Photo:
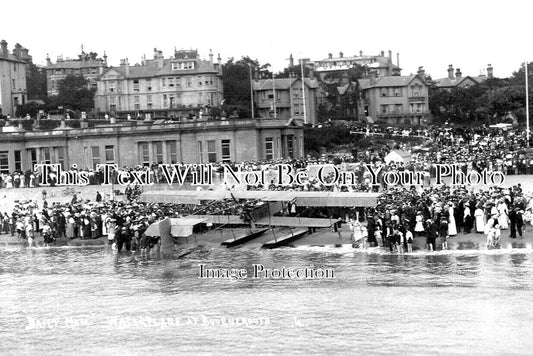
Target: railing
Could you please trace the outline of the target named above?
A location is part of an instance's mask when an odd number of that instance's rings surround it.
[[[65,129],[57,128],[53,130],[45,131],[6,132],[0,133],[0,135],[37,137],[40,136],[47,136],[51,133],[54,135],[77,136],[84,134],[105,134],[127,132],[138,132],[153,131],[159,129],[163,131],[176,130],[214,128],[223,126],[228,127],[240,127],[244,126],[269,127],[284,126],[288,120],[280,119],[230,119],[226,120],[209,121],[205,120],[190,122],[178,122],[155,124],[152,122],[145,122],[139,121],[137,125],[131,126],[101,126],[89,128],[74,128]]]

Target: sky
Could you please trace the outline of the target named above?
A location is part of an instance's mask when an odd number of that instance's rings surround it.
[[[269,62],[276,73],[286,67],[291,52],[295,58],[325,59],[330,52],[337,57],[340,51],[346,56],[393,51],[394,64],[398,52],[403,75],[415,74],[421,65],[433,79],[446,77],[449,64],[461,69],[463,75],[476,76],[486,72],[487,65],[492,64],[495,77],[509,77],[526,60],[533,61],[530,20],[533,3],[527,0],[486,1],[452,0],[442,1],[394,0],[331,0],[327,1],[273,0],[268,1],[220,0],[162,0],[138,1],[109,0],[73,1],[55,0],[41,1],[30,0],[23,2],[9,1],[1,5],[0,40],[5,38],[11,51],[16,42],[29,49],[35,64],[45,64],[47,53],[54,63],[58,56],[75,58],[81,51],[81,45],[88,52],[107,53],[109,65],[118,66],[121,58],[128,58],[130,64],[139,63],[143,55],[152,59],[154,47],[161,50],[166,59],[173,54],[174,49],[198,49],[202,58],[208,59],[209,50],[220,55],[224,64],[231,56],[237,59],[247,55],[263,64]]]

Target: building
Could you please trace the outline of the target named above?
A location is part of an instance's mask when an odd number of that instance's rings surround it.
[[[417,75],[401,76],[391,76],[363,79],[359,80],[362,95],[360,108],[363,108],[368,122],[374,122],[390,124],[403,124],[420,125],[425,123],[430,117],[428,94],[429,94],[429,87],[426,81],[425,72],[421,66],[418,71]]]
[[[312,124],[316,123],[316,93],[318,86],[318,80],[310,78],[305,78],[305,93],[302,89],[302,80],[299,78],[276,78],[272,79],[257,79],[253,81],[254,104],[258,114],[262,118],[274,117],[284,119],[292,118],[300,121],[304,123]]]
[[[8,44],[4,39],[0,43],[0,117],[10,115],[8,116],[15,117],[17,105],[24,105],[27,101],[27,87],[26,80],[28,68],[28,63],[32,62],[32,57],[28,55],[28,50],[17,43],[14,48],[12,54],[9,53]]]
[[[487,69],[487,75],[473,76],[463,76],[460,68],[457,68],[454,76],[454,69],[451,63],[448,68],[448,75],[447,77],[435,80],[434,83],[435,88],[443,90],[450,90],[453,88],[467,88],[471,86],[479,84],[487,80],[493,78],[493,67],[489,63]]]
[[[122,60],[120,66],[107,69],[98,79],[98,88],[95,99],[96,108],[101,113],[111,113],[119,117],[130,115],[134,117],[173,117],[180,118],[192,115],[199,115],[202,110],[212,106],[218,106],[223,98],[222,68],[220,54],[217,62],[213,62],[213,53],[209,54],[209,60],[202,60],[196,50],[176,50],[173,57],[165,59],[161,51],[154,49],[154,58],[149,60],[144,59],[140,65],[130,66],[127,59]]]
[[[303,143],[303,126],[293,120],[271,119],[237,119],[233,120],[193,121],[181,123],[173,122],[169,123],[134,121],[128,121],[117,124],[105,124],[100,126],[71,129],[62,125],[51,131],[25,131],[21,124],[17,127],[3,127],[0,133],[0,173],[6,173],[18,170],[25,171],[32,168],[37,163],[60,164],[64,170],[76,163],[79,169],[95,169],[97,164],[110,163],[131,167],[138,165],[146,166],[162,163],[189,163],[234,162],[304,157]]]
[[[59,82],[64,79],[67,75],[82,76],[88,80],[88,87],[96,89],[97,85],[97,79],[103,72],[107,65],[107,56],[104,54],[103,58],[98,58],[95,52],[85,53],[82,46],[82,51],[80,55],[78,55],[78,59],[73,59],[69,58],[63,59],[63,55],[58,57],[56,63],[52,63],[49,57],[46,58],[47,62],[46,68],[47,82],[47,94],[50,96],[59,94]]]
[[[362,51],[359,52],[359,56],[344,56],[343,52],[340,52],[338,57],[334,57],[330,52],[327,58],[309,63],[318,74],[324,79],[325,74],[335,72],[346,71],[356,65],[365,66],[368,70],[368,71],[379,76],[386,76],[401,75],[401,69],[399,66],[399,54],[397,54],[397,63],[393,65],[392,55],[392,51],[388,50],[388,56],[386,56],[384,51],[377,55],[363,55]]]

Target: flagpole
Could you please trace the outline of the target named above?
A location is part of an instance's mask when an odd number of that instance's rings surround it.
[[[253,87],[252,68],[251,64],[249,64],[250,80],[250,84],[251,102],[251,116],[253,120],[255,118],[254,113],[254,102]]]
[[[278,117],[277,116],[276,99],[275,83],[274,76],[274,72],[272,72],[272,78],[273,90],[274,110],[274,118]]]
[[[304,123],[305,125],[307,122],[306,106],[305,91],[305,86],[304,67],[304,60],[303,58],[299,61],[301,61],[301,66],[302,84],[302,93],[303,105]]]
[[[528,79],[528,63],[529,62],[525,61],[525,77],[526,97],[526,138],[527,148],[531,147],[530,146],[530,140],[529,115],[529,100]]]

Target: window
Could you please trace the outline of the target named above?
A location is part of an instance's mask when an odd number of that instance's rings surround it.
[[[163,143],[160,141],[156,142],[153,142],[153,146],[154,162],[156,162],[158,164],[162,164],[163,162]]]
[[[133,91],[135,92],[139,92],[139,80],[134,80],[133,83]]]
[[[198,86],[202,86],[202,77],[200,76],[197,77],[198,81]]]
[[[134,109],[136,110],[140,110],[140,98],[137,94],[135,97],[134,95]]]
[[[402,92],[401,88],[395,88],[394,90],[394,94],[396,97],[400,97],[402,96]]]
[[[228,139],[223,139],[222,141],[221,139],[221,144],[222,162],[226,163],[231,161],[231,150],[230,145],[231,141]]]
[[[387,105],[381,105],[381,113],[383,114],[387,114]]]
[[[200,141],[198,141],[198,147],[199,159],[200,163],[204,163],[203,154],[202,142]]]
[[[49,147],[45,147],[41,149],[41,163],[50,164],[51,164],[51,160],[50,149]]]
[[[186,85],[187,87],[191,87],[192,84],[191,79],[192,78],[186,78]]]
[[[402,109],[402,104],[395,104],[394,113],[399,114],[401,113],[403,108]]]
[[[17,71],[17,66],[15,62],[13,65],[13,71],[17,72],[15,71]]]
[[[176,141],[168,141],[167,144],[168,159],[172,164],[177,163],[177,148]]]
[[[33,170],[35,169],[35,165],[38,163],[37,158],[37,152],[35,148],[31,148],[30,150],[29,148],[29,152],[31,164],[31,169]]]
[[[382,97],[386,97],[388,96],[388,92],[387,88],[383,88],[381,91],[381,95]]]
[[[7,151],[0,151],[0,173],[4,173],[6,174],[10,173],[9,166],[9,158],[8,156],[9,152]]]
[[[274,159],[274,154],[273,139],[272,137],[269,137],[265,138],[265,159],[270,160]]]
[[[144,166],[150,166],[149,148],[149,144],[146,142],[143,142],[139,143],[139,150],[140,164],[142,164]]]
[[[152,88],[151,79],[147,79],[146,82],[147,91],[152,91]]]
[[[417,103],[416,106],[416,112],[418,113],[422,112],[422,105],[421,103]]]
[[[100,164],[100,153],[99,146],[91,146],[91,152],[92,168],[95,169],[96,169],[96,165]]]
[[[166,78],[162,78],[162,87],[166,87]]]
[[[208,161],[209,163],[213,163],[217,161],[216,158],[216,141],[214,140],[208,140],[207,143],[207,151]]]
[[[21,151],[19,150],[15,150],[14,152],[14,156],[15,170],[19,170],[22,171],[21,153]]]
[[[115,162],[115,158],[114,147],[113,145],[106,145],[105,148],[105,162],[111,164]]]
[[[174,62],[176,63],[172,63],[172,69],[173,71],[178,70],[190,69],[194,69],[194,62]]]
[[[59,164],[62,169],[66,169],[65,164],[65,156],[64,152],[65,152],[63,147],[57,147],[56,150],[57,159],[57,163]]]
[[[174,87],[174,78],[168,78],[168,83],[169,87]]]
[[[150,109],[148,110],[152,109],[152,95],[147,95],[147,109]]]
[[[168,107],[168,98],[166,94],[164,94],[163,97],[163,107],[166,108]]]
[[[12,79],[12,83],[13,89],[15,89],[16,83],[15,84],[15,79]]]

